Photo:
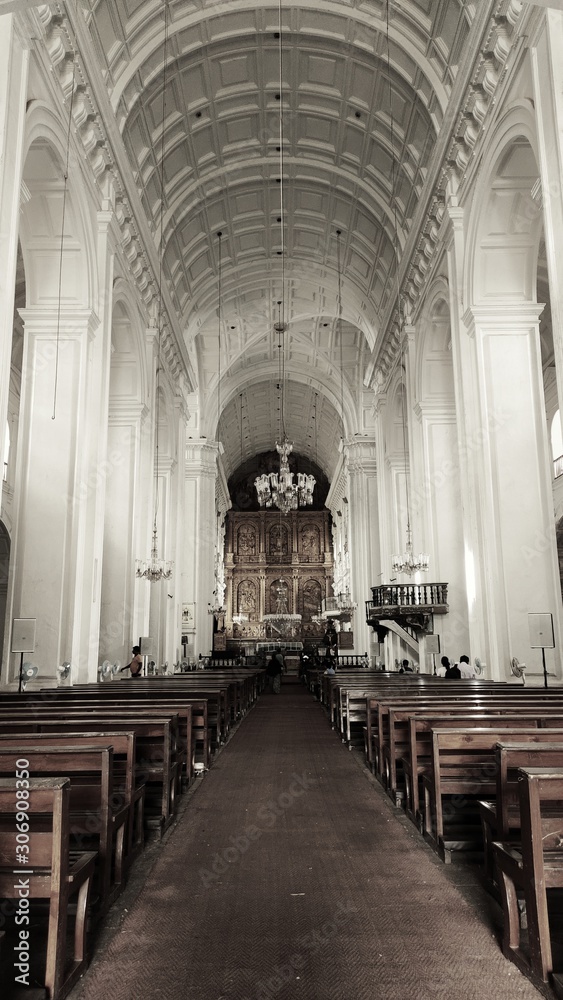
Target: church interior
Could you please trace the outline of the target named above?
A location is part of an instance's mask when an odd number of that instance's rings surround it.
[[[81,868],[73,973],[68,975],[50,937],[42,997],[77,1000],[198,995],[204,1000],[403,998],[416,965],[423,999],[554,995],[560,954],[545,956],[546,908],[534,939],[536,897],[500,848],[519,825],[508,821],[519,795],[539,795],[535,836],[541,838],[542,800],[563,801],[558,743],[563,626],[563,0],[54,0],[0,0],[0,446],[4,463],[0,512],[0,897],[6,888],[8,767],[33,757],[43,810],[72,810],[78,773],[111,773],[128,790],[121,820],[117,806]],[[134,856],[145,857],[156,857],[123,934],[94,953],[114,956],[85,979],[78,932],[92,891],[105,920]],[[537,745],[546,728],[546,757],[514,756],[509,812],[492,820],[482,800],[503,792],[486,768],[503,762],[503,714]],[[388,714],[384,694],[458,720],[448,728]],[[477,830],[493,894],[458,873],[475,847]],[[173,881],[178,866],[188,872],[198,914],[185,924]],[[135,928],[152,960],[144,971],[127,969]],[[268,877],[274,902],[259,973],[252,950],[268,912]],[[450,734],[470,721],[479,728],[464,756]],[[170,985],[161,959],[166,928],[179,972]],[[524,959],[516,942],[517,900],[530,923]],[[200,956],[202,928],[220,927],[220,939]],[[6,911],[0,906],[0,968],[7,953]],[[281,680],[268,670],[277,648],[285,655]],[[162,921],[158,935],[144,930],[152,906]],[[174,941],[175,928],[189,924],[190,946]],[[385,908],[386,940],[374,918],[377,905]],[[457,988],[450,977],[459,948],[463,953]],[[496,984],[486,991],[476,954]],[[219,869],[202,860],[205,837]],[[377,827],[377,851],[361,831]],[[55,745],[64,731],[83,743]]]

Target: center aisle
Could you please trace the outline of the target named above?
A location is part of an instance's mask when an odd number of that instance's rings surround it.
[[[419,1000],[538,1000],[541,994],[503,957],[490,925],[405,821],[396,818],[390,804],[332,732],[322,709],[302,687],[285,681],[279,696],[266,691],[212,766],[163,849],[136,902],[103,952],[98,952],[87,975],[72,995],[73,1000],[266,1000],[403,1000],[410,996]]]

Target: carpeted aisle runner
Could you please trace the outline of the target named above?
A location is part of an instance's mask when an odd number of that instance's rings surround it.
[[[301,686],[284,682],[280,696],[266,692],[212,766],[169,839],[134,905],[72,996],[72,1000],[400,1000],[540,1000],[536,989],[503,957],[487,916],[479,913],[470,893],[462,892],[405,820],[398,819],[381,790],[374,786],[332,731],[322,709]]]

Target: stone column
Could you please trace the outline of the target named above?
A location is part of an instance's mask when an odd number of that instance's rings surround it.
[[[371,594],[370,588],[377,583],[380,561],[377,486],[377,466],[374,440],[367,438],[346,442],[346,455],[350,494],[348,498],[350,511],[349,521],[350,543],[351,596],[358,606],[354,616],[354,650],[361,653],[369,649],[370,631],[365,618],[365,601],[369,599]]]
[[[550,292],[550,302],[557,382],[559,407],[563,420],[563,195],[562,188],[563,166],[563,62],[561,56],[563,49],[563,11],[547,10],[541,26],[541,32],[530,48],[533,77],[533,87],[538,137],[538,151],[541,185],[541,196]]]
[[[21,38],[15,24],[15,15],[9,14],[1,16],[0,44],[0,432],[0,450],[3,469],[5,436],[4,432],[7,418],[10,377],[19,222],[19,212],[25,127],[26,98],[29,60],[28,42]]]
[[[259,575],[259,620],[261,621],[266,611],[266,575],[264,570],[260,570]]]
[[[443,582],[448,584],[448,597],[452,611],[448,616],[434,616],[434,632],[441,636],[441,650],[455,661],[464,653],[469,653],[469,631],[466,613],[463,532],[460,515],[461,501],[458,442],[454,398],[420,403],[415,396],[416,364],[421,362],[417,355],[415,329],[407,327],[408,347],[405,355],[407,378],[407,410],[409,417],[409,454],[410,472],[409,503],[414,552],[429,552],[429,572],[415,575],[415,582]],[[424,643],[419,640],[419,660],[421,671],[431,672],[431,659],[427,662]]]
[[[187,441],[185,469],[185,516],[186,520],[184,557],[182,581],[183,602],[195,602],[195,655],[210,653],[212,648],[213,620],[207,609],[215,603],[214,588],[214,578],[216,535],[215,482],[217,471],[217,444],[204,439],[194,440]]]
[[[107,444],[107,456],[112,471],[106,478],[106,491],[101,609],[99,640],[99,659],[124,664],[129,662],[131,644],[148,631],[148,621],[138,617],[137,611],[139,599],[148,602],[147,586],[135,577],[136,558],[148,557],[146,533],[143,533],[142,549],[140,534],[137,528],[144,503],[143,490],[147,490],[146,476],[138,473],[143,467],[143,440],[150,437],[150,424],[148,410],[142,403],[127,403],[110,408]]]
[[[466,579],[469,590],[470,616],[481,620],[489,675],[501,679],[510,678],[510,660],[514,656],[528,664],[528,676],[541,676],[541,652],[530,648],[528,614],[538,612],[553,613],[557,648],[546,652],[548,670],[561,679],[561,602],[553,510],[551,463],[543,400],[543,383],[538,319],[543,307],[534,304],[506,302],[473,308],[464,318],[467,332],[460,335],[466,363],[458,374],[463,383],[467,416],[461,461],[466,467],[477,518],[466,530]]]
[[[68,659],[73,665],[73,679],[85,680],[97,664],[97,649],[90,645],[93,622],[90,610],[97,602],[102,552],[96,538],[93,496],[100,490],[99,470],[91,464],[101,411],[97,406],[90,412],[92,397],[89,391],[92,357],[91,345],[99,319],[88,310],[65,310],[58,320],[56,309],[38,307],[21,310],[25,328],[18,450],[15,489],[16,501],[12,556],[14,571],[10,598],[10,617],[37,618],[36,662],[43,682],[55,681],[59,664]],[[56,347],[58,341],[58,374],[56,404],[54,396]]]

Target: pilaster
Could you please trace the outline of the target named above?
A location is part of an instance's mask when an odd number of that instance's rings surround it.
[[[89,664],[98,658],[91,646],[92,621],[88,605],[95,603],[96,575],[101,568],[92,557],[90,534],[92,530],[91,508],[80,500],[85,490],[88,502],[91,470],[89,450],[83,444],[91,439],[88,386],[92,342],[99,320],[90,310],[64,310],[59,317],[55,308],[23,309],[24,341],[18,451],[15,478],[16,509],[11,559],[14,569],[9,599],[9,617],[37,618],[36,662],[43,682],[54,682],[58,665],[67,659],[73,666],[73,678],[87,680]]]
[[[213,620],[207,609],[215,603],[214,579],[216,540],[215,482],[217,473],[218,444],[204,439],[189,439],[186,446],[185,477],[186,498],[185,503],[185,542],[182,581],[183,602],[195,602],[195,615],[196,627],[194,652],[197,657],[199,653],[206,655],[211,651]]]
[[[2,16],[2,30],[0,34],[0,429],[0,451],[3,469],[6,458],[4,454],[5,435],[4,430],[7,421],[11,363],[19,222],[19,209],[23,160],[26,98],[29,62],[29,52],[15,29],[15,14]]]
[[[351,596],[358,606],[354,618],[354,644],[356,651],[363,652],[369,650],[370,630],[365,619],[365,601],[369,599],[371,593],[370,588],[376,584],[380,561],[378,530],[377,481],[377,466],[375,444],[372,439],[364,438],[347,442],[345,446],[350,496],[348,497],[349,513]]]
[[[553,510],[550,455],[544,408],[541,357],[538,326],[542,307],[532,303],[506,303],[473,307],[464,318],[472,343],[477,381],[470,417],[473,438],[466,438],[467,451],[461,459],[468,466],[477,508],[479,531],[466,535],[466,566],[473,564],[472,592],[473,611],[485,620],[485,657],[494,678],[510,678],[510,660],[514,656],[528,664],[528,676],[541,674],[541,653],[529,647],[528,613],[549,612],[554,616],[556,644],[561,649],[561,602]],[[560,679],[561,669],[558,651],[546,650],[548,670]]]

